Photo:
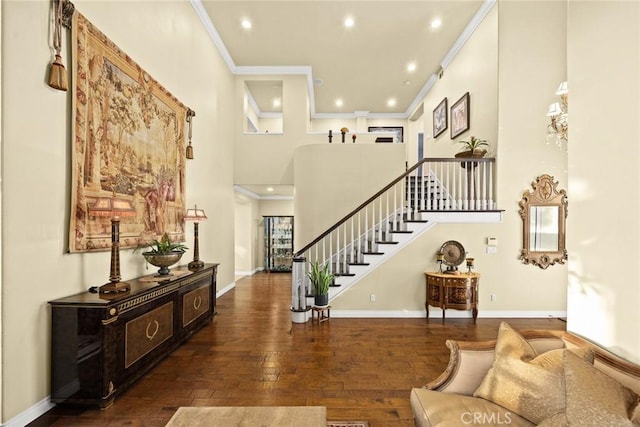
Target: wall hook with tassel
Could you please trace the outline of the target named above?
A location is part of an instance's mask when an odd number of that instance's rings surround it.
[[[192,140],[192,118],[196,115],[195,111],[194,111],[189,108],[187,111],[186,116],[187,114],[186,120],[188,124],[188,145],[186,148],[186,158],[189,159],[194,159],[194,156],[192,144],[191,138]]]
[[[62,35],[62,10],[64,0],[53,0],[54,8],[54,25],[53,46],[55,50],[55,57],[50,66],[48,84],[52,88],[64,91],[68,91],[68,82],[67,73],[61,57]]]

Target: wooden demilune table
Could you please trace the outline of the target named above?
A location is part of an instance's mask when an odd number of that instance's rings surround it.
[[[129,292],[103,294],[86,292],[51,301],[51,402],[96,405],[104,409],[111,405],[115,397],[206,324],[210,323],[215,313],[216,299],[216,274],[218,264],[205,264],[204,268],[190,272],[186,266],[171,268],[174,275],[159,282],[150,275],[126,281],[132,286]]]
[[[480,274],[473,273],[448,274],[432,272],[425,272],[426,280],[426,299],[425,306],[427,320],[429,317],[429,306],[438,307],[442,309],[442,318],[443,324],[445,319],[445,312],[448,308],[460,310],[472,310],[473,321],[476,325],[478,310],[478,291]]]

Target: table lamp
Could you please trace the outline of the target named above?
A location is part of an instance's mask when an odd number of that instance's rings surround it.
[[[197,209],[197,205],[192,209],[188,209],[184,217],[185,221],[194,221],[194,256],[193,260],[188,265],[188,269],[193,271],[204,267],[204,263],[199,258],[199,245],[198,230],[199,222],[206,221],[207,217],[203,209]]]
[[[136,211],[129,200],[117,198],[114,191],[112,197],[98,197],[93,206],[89,207],[88,211],[89,215],[99,217],[111,217],[111,259],[109,283],[99,287],[99,293],[112,293],[128,291],[130,288],[130,284],[121,281],[119,251],[120,246],[119,241],[119,231],[120,217],[131,217],[136,216]]]

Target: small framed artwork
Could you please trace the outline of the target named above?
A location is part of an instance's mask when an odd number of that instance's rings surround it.
[[[367,128],[369,133],[395,133],[395,140],[394,142],[399,143],[403,143],[403,126],[398,127],[378,126],[375,127],[371,126]],[[386,139],[387,138],[376,138],[381,140],[380,141],[376,140],[376,142],[393,142]]]
[[[452,140],[469,129],[470,125],[470,96],[468,91],[454,104],[452,106],[450,110],[451,124],[450,134]]]
[[[437,137],[441,134],[447,129],[448,117],[448,102],[446,96],[438,105],[433,111],[433,138]]]

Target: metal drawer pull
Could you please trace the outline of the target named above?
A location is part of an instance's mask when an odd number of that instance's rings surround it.
[[[194,298],[193,305],[194,309],[197,310],[201,307],[202,303],[202,298],[201,296],[197,296]]]
[[[159,325],[158,321],[154,320],[153,322],[155,325],[155,329],[152,334],[149,333],[149,329],[152,323],[150,323],[147,325],[145,333],[147,338],[150,340],[151,340],[155,337],[159,330]]]

